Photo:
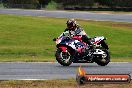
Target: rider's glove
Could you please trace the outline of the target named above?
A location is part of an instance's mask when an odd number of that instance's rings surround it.
[[[56,41],[56,38],[54,38],[53,41]]]

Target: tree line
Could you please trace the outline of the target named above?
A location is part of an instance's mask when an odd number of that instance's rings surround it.
[[[4,7],[10,8],[10,7],[14,8],[12,7],[16,8],[14,7],[19,8],[36,8],[40,9],[41,8],[45,8],[45,6],[49,4],[49,3],[53,1],[54,2],[58,4],[59,7],[60,5],[62,9],[67,8],[132,8],[132,0],[1,0],[2,3]]]

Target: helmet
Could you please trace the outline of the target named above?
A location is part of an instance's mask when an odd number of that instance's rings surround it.
[[[76,25],[77,25],[75,20],[73,19],[69,19],[66,24],[67,24],[67,28],[71,30],[75,30]]]

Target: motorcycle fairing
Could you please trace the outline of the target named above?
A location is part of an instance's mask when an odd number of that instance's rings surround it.
[[[91,40],[91,42],[95,45],[96,45],[101,42],[101,41],[105,39],[102,35],[101,37],[96,37]]]
[[[83,48],[86,48],[88,46],[78,40],[74,40],[73,38],[72,40],[65,40],[65,38],[61,38],[56,41],[59,43],[59,45],[65,45],[63,47],[61,46],[59,48],[61,48],[61,49],[63,52],[66,52],[67,46],[72,48],[73,49],[80,53],[80,54]],[[64,48],[64,47],[66,47]],[[64,40],[64,41],[63,40]],[[61,41],[61,42],[60,41]],[[60,43],[59,42],[60,42]]]

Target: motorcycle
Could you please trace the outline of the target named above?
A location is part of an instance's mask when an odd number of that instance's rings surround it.
[[[57,39],[53,39],[53,41],[56,41],[56,47],[57,47],[55,55],[56,59],[58,62],[59,63],[64,66],[68,66],[72,64],[73,63],[92,63],[94,62],[101,66],[106,66],[110,61],[110,57],[109,48],[106,42],[105,43],[106,38],[102,36],[97,36],[93,38],[90,39],[90,41],[93,45],[94,49],[93,47],[91,50],[90,45],[86,44],[85,42],[81,41],[81,36],[76,36],[70,37],[70,34],[66,31],[67,32],[63,32]]]

